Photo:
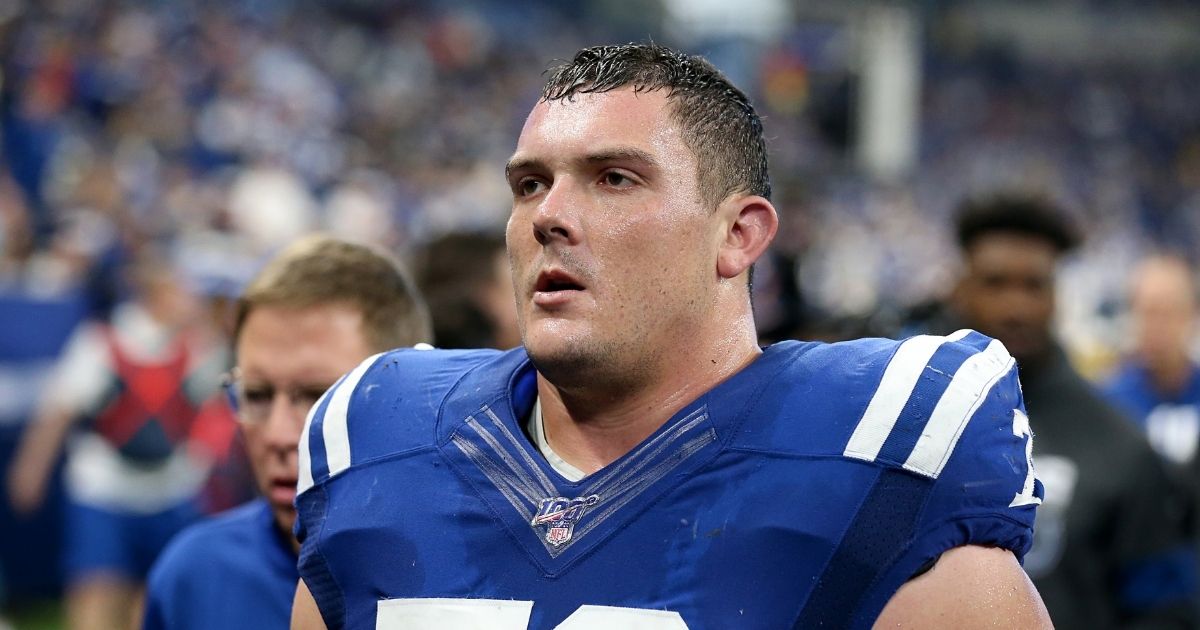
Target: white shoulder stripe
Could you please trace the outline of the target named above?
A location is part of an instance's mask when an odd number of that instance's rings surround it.
[[[348,409],[351,397],[365,373],[383,353],[379,353],[368,358],[346,376],[338,386],[332,391],[322,424],[322,431],[329,477],[332,477],[349,468],[351,460],[347,421]]]
[[[904,464],[905,469],[934,478],[938,476],[948,460],[970,419],[986,399],[994,385],[1014,368],[1015,362],[1000,341],[993,340],[984,351],[968,358],[958,370],[931,415],[915,447]]]
[[[904,341],[897,350],[888,364],[877,389],[851,437],[844,452],[845,456],[873,462],[886,441],[930,360],[939,347],[945,343],[959,340],[969,334],[970,330],[960,330],[947,337],[933,336],[917,336]]]
[[[333,387],[325,391],[307,413],[303,429],[298,444],[298,471],[297,494],[302,493],[314,485],[314,481],[311,467],[310,436],[310,428],[317,411],[329,395]]]

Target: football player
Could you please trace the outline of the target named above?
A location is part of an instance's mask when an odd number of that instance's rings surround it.
[[[898,341],[870,340],[834,345],[792,342],[759,348],[750,303],[750,269],[776,234],[761,121],[745,96],[705,60],[652,44],[586,48],[552,73],[505,169],[514,199],[506,236],[524,347],[511,351],[402,351],[371,358],[346,375],[316,405],[302,437],[297,533],[302,545],[293,628],[864,628],[876,622],[907,627],[1049,627],[1046,612],[1018,561],[1028,548],[1041,489],[1029,464],[1031,442],[1013,360],[1000,343],[970,331]]]

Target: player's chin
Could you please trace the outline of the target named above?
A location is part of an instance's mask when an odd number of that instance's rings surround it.
[[[590,325],[585,321],[544,315],[531,318],[526,324],[524,337],[525,347],[530,350],[546,356],[569,353],[587,343],[590,333]]]
[[[605,361],[601,353],[596,352],[595,344],[589,343],[589,339],[576,337],[551,340],[543,344],[536,343],[526,346],[526,350],[538,371],[555,383],[565,385],[581,378],[586,379],[588,375],[596,369],[597,363]]]
[[[290,537],[294,531],[293,529],[297,516],[295,509],[290,505],[285,507],[272,505],[271,507],[272,515],[276,524],[280,531]]]

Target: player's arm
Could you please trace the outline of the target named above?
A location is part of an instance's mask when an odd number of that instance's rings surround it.
[[[30,423],[25,431],[12,464],[8,472],[8,494],[12,506],[18,514],[28,514],[38,509],[44,500],[48,482],[65,438],[73,423],[74,415],[65,409],[51,408],[44,411]]]
[[[985,628],[1046,629],[1054,628],[1045,607],[1035,588],[1013,554],[1008,550],[968,545],[945,551],[931,570],[905,583],[892,597],[876,621],[874,628]]]
[[[290,626],[292,630],[326,630],[326,626],[314,599],[303,580],[299,580],[294,599]]]
[[[82,325],[72,336],[68,342],[40,401],[36,414],[24,431],[11,465],[7,472],[7,486],[9,501],[18,513],[26,514],[37,510],[42,504],[53,469],[66,438],[76,420],[84,410],[98,408],[110,383],[109,353],[103,337],[95,326]]]

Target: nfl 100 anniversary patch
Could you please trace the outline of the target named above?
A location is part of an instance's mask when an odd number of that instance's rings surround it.
[[[570,541],[573,535],[575,525],[585,512],[599,501],[599,495],[593,494],[588,496],[572,499],[561,497],[548,498],[541,501],[540,507],[537,513],[531,521],[531,525],[535,528],[546,526],[545,540],[556,548]]]

